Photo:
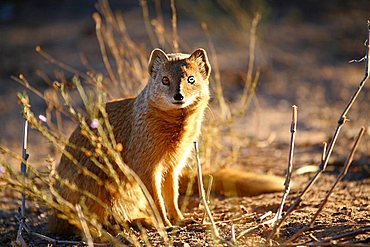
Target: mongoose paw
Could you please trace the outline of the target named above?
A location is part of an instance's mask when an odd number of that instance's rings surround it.
[[[175,225],[182,225],[178,223],[180,223],[184,220],[184,216],[182,214],[179,210],[177,210],[170,213],[169,214],[169,218],[172,224]]]

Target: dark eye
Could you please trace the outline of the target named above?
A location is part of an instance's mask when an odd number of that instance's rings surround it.
[[[170,83],[169,78],[165,76],[162,78],[162,81],[163,85],[167,85],[167,87]]]
[[[187,79],[188,83],[193,84],[195,83],[195,79],[194,76],[189,76]]]

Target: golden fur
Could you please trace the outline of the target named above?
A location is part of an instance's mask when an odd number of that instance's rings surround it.
[[[123,147],[122,156],[124,161],[139,177],[151,195],[165,225],[170,226],[183,218],[178,206],[178,178],[192,149],[193,141],[198,139],[203,115],[209,99],[209,81],[210,67],[206,53],[203,49],[195,50],[192,55],[180,54],[166,54],[157,48],[152,53],[149,64],[150,78],[147,85],[136,98],[117,100],[107,103],[106,110],[117,143],[121,143]],[[102,180],[104,185],[98,185],[94,179],[79,172],[77,167],[67,157],[63,155],[56,172],[63,179],[75,184],[80,190],[84,190],[94,195],[108,206],[117,214],[129,221],[147,217],[146,213],[148,206],[145,202],[138,203],[137,193],[140,187],[128,184],[125,185],[125,195],[108,191],[105,184],[110,183],[110,178],[89,159],[82,151],[66,147],[66,151],[70,152],[80,165],[86,168],[95,174]],[[57,183],[56,188],[63,198],[74,205],[79,203],[81,199],[81,194]],[[108,216],[107,210],[90,198],[86,198],[85,203],[91,213],[95,214],[104,222]],[[78,146],[91,150],[92,146],[87,138],[81,135],[81,129],[77,128],[70,137],[69,142]],[[50,221],[50,229],[55,232],[64,232],[71,228],[67,222],[53,215]],[[165,86],[162,82],[162,77],[168,77],[170,84]],[[184,98],[180,101],[174,99],[174,95],[180,93]],[[191,84],[187,81],[189,76],[195,77],[195,83]],[[123,173],[121,179],[125,181]]]
[[[116,100],[106,103],[106,110],[117,143],[121,143],[123,147],[121,154],[124,162],[138,175],[153,199],[165,226],[169,226],[184,219],[179,209],[178,203],[179,191],[179,178],[193,147],[193,142],[198,138],[205,109],[209,100],[209,77],[211,68],[206,53],[203,49],[198,49],[191,54],[167,54],[156,48],[151,55],[148,68],[150,77],[146,86],[136,98]],[[115,167],[122,183],[124,193],[117,193],[117,189],[109,190],[107,184],[112,184],[111,179],[100,169],[80,150],[67,146],[66,149],[78,162],[102,180],[103,184],[99,185],[94,179],[81,173],[71,160],[63,155],[56,171],[61,178],[75,184],[82,191],[87,191],[104,203],[106,207],[101,205],[91,198],[85,198],[84,205],[103,222],[107,222],[109,213],[106,206],[114,212],[115,217],[131,222],[141,219],[151,220],[148,211],[149,206],[139,186],[128,182],[124,175]],[[236,188],[239,195],[251,195],[263,192],[281,190],[282,184],[280,180],[270,177],[262,180],[246,173],[229,170],[221,170],[213,174],[215,178],[215,190],[222,194],[229,195],[228,191],[232,188]],[[82,196],[80,192],[74,191],[58,183],[55,187],[62,197],[73,205],[80,203]],[[66,233],[73,230],[68,222],[60,219],[55,212],[50,219],[49,225],[51,232]],[[91,144],[87,138],[81,135],[81,129],[77,128],[72,134],[69,141],[78,147],[83,147],[94,152]],[[268,185],[258,184],[263,180],[272,182]],[[165,76],[168,80],[165,85],[162,81]],[[193,84],[190,79],[191,75],[195,81]],[[182,98],[174,96],[181,93]]]

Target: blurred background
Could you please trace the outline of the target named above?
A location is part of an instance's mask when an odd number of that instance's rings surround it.
[[[300,188],[306,183],[321,161],[323,142],[329,142],[341,113],[364,75],[364,63],[347,63],[354,59],[360,60],[365,54],[364,42],[367,36],[367,22],[370,18],[370,0],[309,1],[239,0],[174,0],[176,10],[179,51],[190,53],[198,47],[206,48],[212,67],[211,83],[212,91],[210,108],[207,112],[200,142],[200,154],[203,167],[214,168],[229,166],[240,166],[253,172],[285,176],[289,145],[292,104],[298,105],[298,127],[294,160],[293,182]],[[21,154],[23,118],[17,100],[17,92],[27,92],[35,116],[46,116],[51,112],[51,121],[41,124],[53,130],[58,121],[56,110],[63,103],[53,87],[55,81],[66,86],[67,93],[74,101],[79,94],[73,84],[77,73],[85,89],[95,89],[101,77],[109,99],[136,95],[146,82],[148,77],[146,68],[151,49],[159,47],[169,53],[175,50],[171,20],[173,12],[170,0],[111,0],[107,1],[79,0],[1,0],[0,5],[0,147],[7,147],[17,155]],[[288,236],[305,224],[338,174],[361,127],[367,128],[348,174],[340,184],[311,234],[319,238],[369,226],[370,164],[370,85],[368,81],[348,115],[349,121],[343,127],[325,173],[308,194],[309,199],[282,231],[282,236]],[[30,130],[28,141],[29,163],[45,177],[42,193],[48,194],[50,172],[47,167],[58,162],[60,156],[54,144],[50,143],[35,130]],[[8,244],[14,239],[18,222],[14,216],[17,212],[19,197],[7,183],[0,185],[0,243]],[[212,202],[220,215],[237,215],[228,207],[235,207],[236,213],[276,211],[281,196],[276,193],[259,197],[241,198],[242,202],[230,200],[216,200]],[[31,222],[41,224],[40,233],[46,229],[46,212],[41,205],[31,206],[32,196],[27,202]],[[59,125],[60,139],[66,138],[77,123],[63,116],[63,124]],[[0,153],[0,164],[10,163],[17,172],[20,161],[12,158],[11,152]],[[189,239],[203,241],[203,231],[190,231]],[[253,236],[249,245],[265,242],[262,230],[256,242]],[[110,72],[104,59],[108,59],[114,73]],[[369,243],[368,230],[365,234],[363,243]],[[102,44],[109,54],[102,57]],[[33,91],[20,84],[19,80],[32,87]],[[249,224],[238,225],[237,230],[245,229]],[[82,106],[81,100],[76,99],[76,105]],[[0,177],[5,169],[0,165]]]
[[[275,1],[271,0],[237,1],[188,1],[176,0],[178,34],[180,41],[180,50],[189,53],[197,47],[204,47],[210,54],[213,67],[218,66],[226,100],[231,102],[240,96],[250,59],[251,28],[253,28],[253,20],[258,13],[262,17],[256,26],[253,73],[260,72],[256,90],[256,97],[253,101],[241,130],[258,141],[270,138],[285,143],[289,139],[290,113],[290,106],[296,103],[299,107],[299,134],[297,141],[305,144],[320,143],[329,137],[344,106],[356,88],[364,73],[363,64],[347,63],[353,59],[359,59],[364,56],[364,42],[367,35],[366,23],[369,18],[370,2],[365,0],[361,1],[342,0],[334,1]],[[37,45],[58,60],[79,70],[86,71],[86,67],[82,61],[88,60],[91,68],[106,75],[95,31],[95,26],[92,15],[96,10],[96,2],[89,0],[55,0],[45,1],[39,0],[17,1],[1,1],[0,6],[0,143],[18,152],[21,145],[22,119],[17,101],[16,92],[25,91],[29,93],[32,107],[36,114],[45,114],[46,106],[44,101],[9,77],[23,74],[31,84],[42,92],[51,87],[45,81],[45,77],[54,78],[61,70],[58,66],[52,65],[34,51]],[[143,6],[147,5],[148,19],[162,21],[170,37],[171,34],[171,10],[170,1],[161,1],[109,0],[112,10],[122,12],[128,31],[133,39],[149,57],[151,49],[161,45],[152,41],[145,26],[143,18]],[[360,126],[369,126],[370,119],[369,94],[369,84],[364,89],[349,116],[351,120],[350,125],[345,131],[347,137],[353,138]],[[37,133],[30,132],[31,159],[38,160],[50,152]],[[370,150],[369,138],[367,133],[364,152],[368,154]],[[67,136],[71,129],[68,123],[63,130]],[[159,10],[162,19],[156,18]],[[73,75],[66,73],[67,80]],[[153,21],[150,29],[156,28]],[[115,96],[123,96],[120,91]]]

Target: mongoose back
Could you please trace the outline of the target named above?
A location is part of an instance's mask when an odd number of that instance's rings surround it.
[[[202,49],[195,50],[191,55],[182,53],[168,54],[159,49],[154,49],[151,54],[148,67],[149,77],[148,83],[139,95],[135,98],[114,100],[106,104],[106,109],[116,142],[123,145],[121,155],[126,165],[137,174],[151,196],[163,222],[167,226],[183,221],[183,216],[179,209],[178,203],[179,191],[179,178],[193,147],[193,143],[199,136],[204,113],[209,100],[209,78],[211,69],[206,52]],[[99,203],[91,197],[84,198],[84,204],[88,209],[90,213],[94,214],[103,222],[107,222],[109,214],[108,208],[114,213],[115,217],[131,222],[151,219],[148,213],[149,204],[147,200],[140,198],[142,192],[139,186],[128,182],[123,174],[119,173],[124,193],[117,193],[107,188],[109,184],[113,184],[108,176],[92,162],[81,149],[77,149],[67,146],[66,151],[70,153],[81,166],[86,168],[97,176],[104,183],[99,185],[94,179],[81,173],[69,158],[62,154],[60,163],[56,170],[59,177],[76,185],[79,191],[73,190],[68,187],[57,183],[55,187],[59,194],[72,205],[79,204],[83,196],[80,191],[87,191],[106,206]],[[263,177],[237,171],[223,169],[213,174],[216,193],[230,195],[229,190],[237,188],[237,193],[242,196],[281,190],[283,182],[281,178],[269,176]],[[52,232],[61,233],[69,233],[76,231],[67,221],[59,218],[56,212],[50,218],[49,227]],[[94,152],[91,144],[88,139],[81,134],[81,128],[76,128],[68,141],[74,145]]]

